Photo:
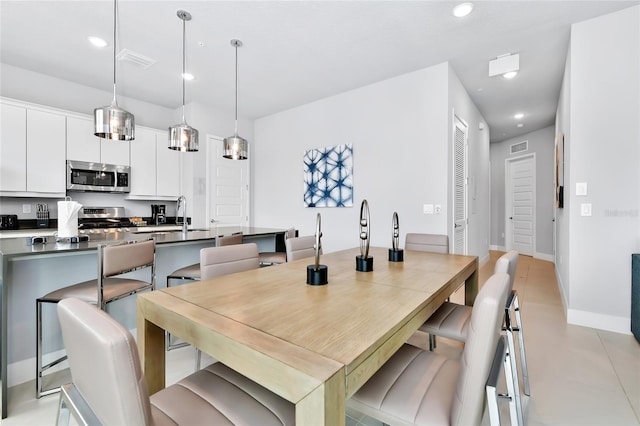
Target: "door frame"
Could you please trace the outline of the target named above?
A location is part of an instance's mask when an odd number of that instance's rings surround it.
[[[537,187],[536,183],[537,179],[537,163],[536,154],[535,152],[505,159],[505,184],[504,188],[505,210],[504,222],[505,236],[505,250],[508,251],[512,249],[512,223],[509,218],[512,207],[510,192],[511,184],[511,178],[512,180],[510,169],[511,164],[529,158],[533,160],[533,174],[532,179],[533,193],[533,197],[532,201],[533,205],[532,212],[532,256],[535,257],[536,249],[536,234],[537,214],[536,210],[537,204]]]

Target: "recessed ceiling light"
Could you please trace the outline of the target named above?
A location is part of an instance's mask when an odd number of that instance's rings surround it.
[[[524,117],[524,114],[522,113],[516,113],[514,116],[515,119],[520,119]]]
[[[189,81],[194,80],[195,77],[191,74],[189,73],[186,73],[182,74],[183,79]]]
[[[89,36],[88,39],[91,44],[100,48],[105,47],[109,44],[103,39],[95,36]]]
[[[517,126],[519,128],[521,128],[525,125],[522,123],[518,123]]]
[[[506,79],[512,79],[519,73],[516,71],[512,71],[510,72],[504,73],[503,76]]]
[[[464,17],[470,14],[472,11],[474,7],[473,3],[466,2],[464,3],[458,4],[458,5],[454,7],[453,12],[452,12],[455,17],[460,17],[458,18]]]

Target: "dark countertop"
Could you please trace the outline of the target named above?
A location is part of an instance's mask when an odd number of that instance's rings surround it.
[[[285,229],[263,228],[255,227],[219,226],[206,229],[196,229],[188,231],[187,235],[183,236],[180,226],[174,226],[159,227],[147,226],[137,231],[118,233],[118,239],[101,240],[76,243],[57,243],[54,236],[49,236],[47,244],[39,244],[29,245],[25,237],[0,239],[0,255],[12,257],[26,255],[48,254],[97,250],[98,245],[107,244],[113,244],[124,241],[132,241],[153,238],[158,245],[194,242],[214,239],[218,236],[242,232],[245,237],[255,237],[272,235],[284,233]]]

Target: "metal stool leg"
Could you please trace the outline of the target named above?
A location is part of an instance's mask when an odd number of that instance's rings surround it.
[[[170,333],[166,331],[166,350],[169,351],[173,349],[174,349],[185,347],[190,345],[187,342],[177,343],[176,344],[172,343],[172,338]],[[193,279],[181,277],[173,276],[167,276],[167,288],[171,287],[170,283],[170,279],[188,279],[193,280]]]
[[[524,394],[530,397],[530,389],[525,351],[523,331],[521,317],[517,292],[514,291],[513,304],[515,315],[516,322],[516,326],[513,330],[518,332],[520,356],[521,367],[523,379],[524,387]]]
[[[505,323],[507,342],[507,357],[510,357],[510,370],[512,375],[513,393],[513,397],[515,400],[515,404],[518,420],[517,424],[522,425],[524,424],[523,419],[521,398],[517,372],[517,367],[515,361],[515,346],[512,327],[508,313],[505,317]]]
[[[429,334],[429,350],[432,351],[436,348],[436,336],[432,334]]]
[[[512,362],[511,356],[507,353],[505,353],[504,362],[505,379],[507,388],[508,395],[499,395],[502,397],[506,397],[509,401],[509,406],[510,420],[512,425],[523,425],[521,411],[519,412],[517,407],[515,395],[516,395],[516,391],[514,387],[514,378],[512,372]],[[517,383],[517,377],[516,380]]]
[[[57,387],[50,389],[43,389],[43,372],[67,359],[66,355],[55,360],[46,365],[42,366],[43,360],[42,342],[43,343],[42,305],[45,301],[38,299],[36,301],[36,378],[36,398],[38,399],[43,396],[59,392],[61,388]],[[48,303],[54,303],[52,302],[45,302]]]

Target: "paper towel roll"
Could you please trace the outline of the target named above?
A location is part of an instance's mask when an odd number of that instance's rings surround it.
[[[83,206],[75,201],[67,200],[65,201],[58,201],[58,227],[57,236],[62,238],[78,236],[78,213]]]

